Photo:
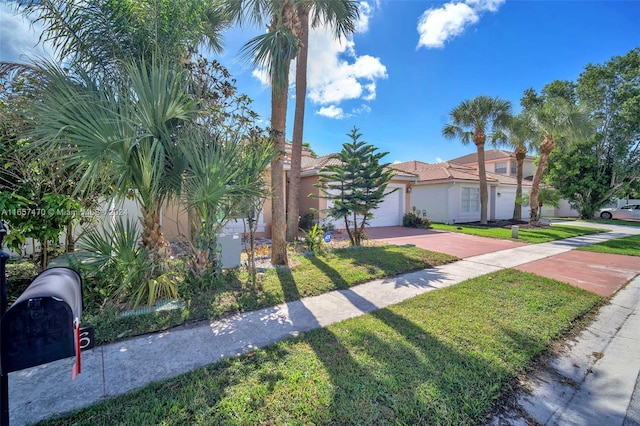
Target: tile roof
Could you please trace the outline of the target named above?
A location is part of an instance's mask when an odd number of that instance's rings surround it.
[[[485,161],[490,161],[503,159],[504,160],[515,159],[515,154],[512,152],[502,150],[494,149],[489,150],[485,150]],[[477,163],[478,159],[477,152],[476,152],[450,160],[449,161],[453,163],[462,164],[468,164]],[[532,156],[527,156],[527,159],[533,160],[536,159]]]
[[[395,169],[416,174],[418,177],[418,182],[449,181],[457,180],[478,181],[479,179],[478,169],[475,167],[449,162],[430,164],[417,161],[409,161],[411,162],[399,163],[391,166]],[[515,177],[497,174],[490,172],[486,172],[487,182],[494,183],[513,184],[517,184]],[[523,181],[525,185],[530,183]]]

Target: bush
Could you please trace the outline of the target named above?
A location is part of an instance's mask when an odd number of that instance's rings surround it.
[[[311,212],[307,212],[307,213],[303,215],[299,222],[299,227],[302,231],[306,231],[311,230],[314,224],[314,214]]]
[[[324,231],[322,227],[316,224],[308,231],[302,231],[304,236],[304,241],[308,251],[315,253],[321,250],[323,242]]]
[[[403,226],[413,228],[427,229],[431,228],[429,219],[421,217],[413,213],[407,213],[403,218]]]

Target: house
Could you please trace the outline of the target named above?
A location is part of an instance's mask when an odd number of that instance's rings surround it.
[[[320,157],[316,157],[309,148],[303,146],[302,157],[300,204],[299,213],[301,217],[310,212],[314,215],[316,221],[326,222],[326,215],[321,211],[328,207],[329,200],[318,198],[319,190],[314,185],[318,183],[321,169],[335,160],[333,154]],[[389,184],[388,189],[393,190],[373,213],[369,226],[397,226],[402,225],[402,218],[407,211],[409,204],[407,195],[408,187],[418,179],[415,175],[404,173],[399,171]],[[163,209],[162,224],[165,237],[170,240],[176,240],[190,229],[187,214],[181,206],[171,205]],[[257,236],[270,237],[271,233],[271,201],[267,199],[258,217]],[[242,233],[246,231],[244,221],[240,219],[230,219],[221,233]],[[290,160],[291,144],[287,142],[284,168],[285,172],[285,198],[288,194],[288,181],[291,164]],[[344,228],[344,222],[335,220],[334,225],[337,229]]]
[[[412,173],[408,173],[395,169],[395,174],[387,186],[388,194],[378,208],[372,211],[373,217],[369,222],[369,227],[396,226],[402,225],[403,216],[408,212],[409,204],[408,194],[410,186],[417,181],[417,176]],[[322,167],[339,164],[332,154],[320,157],[307,156],[302,158],[301,187],[300,212],[301,216],[309,212],[313,213],[316,220],[325,222],[326,215],[321,211],[331,206],[331,200],[319,198],[320,190],[315,186],[319,180]],[[344,220],[332,221],[337,229],[344,228]]]
[[[479,173],[477,163],[473,163],[473,154],[446,162],[433,164],[416,161],[395,164],[391,166],[400,172],[416,174],[417,180],[410,188],[410,211],[415,211],[435,222],[452,223],[480,221]],[[488,200],[487,220],[504,220],[512,218],[515,203],[517,183],[515,176],[511,176],[509,155],[489,153],[492,162],[488,170],[496,170],[495,164],[499,164],[498,171],[502,172],[487,171]],[[531,180],[524,180],[522,184],[524,193],[528,193],[531,186]],[[522,217],[526,218],[529,213],[528,205],[522,207]],[[502,166],[507,163],[506,169]]]

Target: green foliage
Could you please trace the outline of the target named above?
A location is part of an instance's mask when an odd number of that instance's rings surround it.
[[[593,218],[596,212],[608,202],[612,194],[611,187],[611,170],[606,170],[597,154],[598,145],[593,138],[584,142],[574,144],[568,150],[554,152],[550,157],[550,166],[547,171],[546,181],[555,187],[560,195],[569,201],[571,207],[577,210],[583,219]]]
[[[301,218],[299,224],[299,228],[304,231],[308,231],[309,230],[313,227],[314,223],[315,216],[313,212],[306,212]]]
[[[412,228],[429,229],[431,226],[431,222],[426,218],[421,217],[413,213],[406,213],[403,218],[403,226]]]
[[[323,238],[324,232],[323,228],[318,225],[319,224],[314,224],[310,230],[303,230],[304,242],[306,246],[308,251],[315,253],[319,252],[322,248],[323,242],[324,242]]]
[[[590,143],[592,154],[585,150],[575,154],[576,161],[587,163],[590,168],[588,175],[598,189],[599,196],[592,195],[591,208],[597,209],[611,198],[622,198],[633,186],[637,188],[640,183],[640,151],[637,144],[640,139],[640,67],[640,48],[636,48],[621,56],[615,56],[603,64],[588,64],[577,80],[577,91],[580,101],[590,109],[592,118],[597,125],[593,141]],[[591,156],[595,156],[596,164],[592,162]],[[603,185],[608,181],[608,191]]]
[[[339,165],[327,165],[321,171],[321,176],[317,185],[321,193],[320,198],[324,198],[333,202],[333,206],[326,210],[329,216],[338,219],[343,219],[352,245],[359,246],[364,236],[364,232],[369,220],[373,217],[372,211],[383,201],[385,196],[394,191],[387,191],[387,185],[395,173],[387,167],[391,164],[380,162],[388,153],[379,153],[375,147],[360,140],[361,135],[355,127],[348,135],[352,141],[344,144],[342,149],[334,158],[338,161]]]

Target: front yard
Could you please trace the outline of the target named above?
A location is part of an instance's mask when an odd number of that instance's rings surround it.
[[[258,424],[438,424],[472,425],[482,423],[496,400],[508,391],[510,381],[523,372],[552,341],[579,324],[580,318],[601,303],[599,296],[559,282],[514,270],[506,270],[467,281],[446,289],[428,293],[394,306],[302,335],[167,381],[161,382],[76,412],[67,417],[46,421],[45,425],[161,424],[165,425]]]

